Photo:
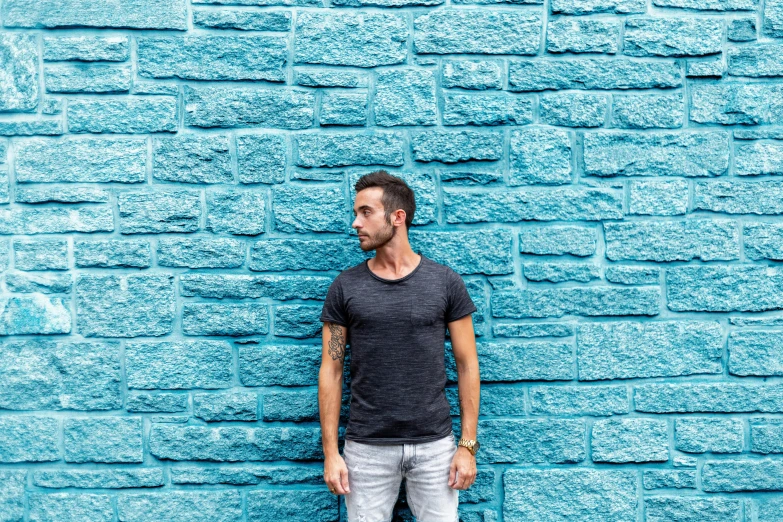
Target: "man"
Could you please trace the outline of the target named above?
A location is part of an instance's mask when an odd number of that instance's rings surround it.
[[[357,180],[353,227],[357,230],[362,251],[375,250],[376,256],[341,272],[329,287],[320,319],[323,323],[322,360],[319,376],[319,404],[324,454],[324,480],[332,493],[344,495],[349,522],[389,522],[404,477],[408,504],[418,522],[458,522],[458,491],[471,487],[476,475],[475,451],[480,447],[476,438],[480,391],[480,380],[472,317],[476,309],[460,276],[450,268],[413,252],[407,236],[415,211],[415,195],[404,181],[382,170],[368,174]],[[449,404],[445,396],[445,331],[448,327],[458,373],[458,391],[461,421],[461,437],[458,444],[453,430]],[[338,450],[338,431],[345,346],[351,346],[351,404],[342,457]]]

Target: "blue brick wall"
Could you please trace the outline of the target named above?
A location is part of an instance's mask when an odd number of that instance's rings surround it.
[[[783,222],[783,0],[78,0],[0,0],[0,336],[0,521],[120,521],[125,522],[346,521],[345,507],[323,485],[317,394],[321,302],[336,273],[365,259],[351,228],[353,182],[380,166],[406,179],[418,196],[411,246],[462,274],[479,311],[474,315],[482,379],[477,481],[460,495],[463,522],[582,521],[707,521],[768,522],[783,518]],[[456,369],[447,343],[448,395],[459,434]],[[402,489],[394,520],[411,521]],[[347,419],[350,398],[346,388],[341,426]]]

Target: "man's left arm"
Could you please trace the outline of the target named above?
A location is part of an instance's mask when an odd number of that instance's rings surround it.
[[[468,315],[447,324],[450,334],[452,349],[454,355],[458,377],[458,390],[461,425],[461,438],[477,440],[477,427],[480,398],[480,377],[472,315]],[[475,480],[476,472],[476,463],[475,458],[467,448],[460,446],[452,461],[449,480],[449,486],[455,489],[468,489]]]

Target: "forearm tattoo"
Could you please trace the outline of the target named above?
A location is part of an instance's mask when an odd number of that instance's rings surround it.
[[[330,322],[329,327],[331,333],[331,337],[329,343],[329,354],[333,360],[343,359],[345,351],[345,340],[343,337],[341,326],[331,323]]]
[[[459,398],[459,407],[460,417],[463,421],[464,419],[464,413],[463,402],[462,398]]]

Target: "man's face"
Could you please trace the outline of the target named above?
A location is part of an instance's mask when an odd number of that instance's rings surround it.
[[[357,193],[353,209],[355,218],[351,226],[358,231],[361,250],[366,251],[375,250],[387,244],[396,234],[397,227],[392,226],[391,215],[388,221],[384,216],[384,210],[381,200],[383,193],[383,187],[370,187]]]

